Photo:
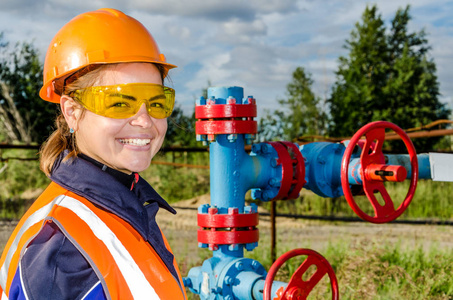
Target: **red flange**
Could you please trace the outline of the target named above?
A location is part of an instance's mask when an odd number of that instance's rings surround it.
[[[253,98],[249,98],[244,104],[236,104],[236,99],[227,99],[229,104],[215,104],[215,101],[208,99],[207,104],[205,105],[197,105],[195,108],[195,116],[198,120],[195,126],[196,135],[236,134],[257,134],[257,122],[252,119],[257,116],[256,102]]]
[[[296,199],[299,195],[300,190],[302,189],[306,182],[305,177],[305,166],[304,159],[298,147],[293,143],[284,141],[286,142],[282,142],[287,148],[292,157],[293,171],[293,176],[292,185],[290,189],[290,193],[286,199]]]
[[[281,185],[277,195],[272,199],[281,200],[294,199],[298,197],[300,191],[306,182],[305,179],[305,166],[303,157],[297,146],[290,142],[266,142],[269,144],[275,149],[278,155],[278,159],[277,164],[282,164],[282,176]]]
[[[199,105],[195,107],[195,117],[198,119],[237,118],[242,117],[257,117],[257,111],[256,104],[252,104],[223,104],[203,105]]]
[[[258,242],[259,238],[259,231],[255,228],[251,230],[239,231],[241,230],[229,231],[218,231],[213,228],[209,230],[198,229],[198,242],[206,244],[226,245],[235,244],[246,244],[251,243]]]
[[[277,164],[282,164],[282,176],[280,188],[277,195],[273,199],[286,199],[289,193],[293,176],[292,159],[285,146],[278,142],[266,142],[269,144],[275,149],[278,155],[278,159]]]
[[[257,122],[252,120],[219,120],[221,121],[213,120],[202,120],[196,121],[195,128],[196,134],[202,135],[221,134],[257,134]]]
[[[256,243],[259,239],[259,235],[257,227],[259,221],[257,212],[247,213],[238,213],[238,208],[230,208],[228,214],[219,214],[217,209],[212,207],[208,209],[208,213],[198,213],[198,226],[201,226],[198,230],[198,242],[210,245],[219,245]]]
[[[339,299],[339,292],[337,279],[333,269],[327,260],[320,254],[314,250],[306,249],[294,249],[280,256],[272,265],[266,277],[264,287],[263,296],[263,300],[271,300],[271,293],[272,283],[279,268],[288,260],[296,256],[306,255],[307,257],[293,274],[287,286],[281,295],[274,299],[284,300],[297,299],[306,299],[312,290],[327,273],[329,277],[332,289],[332,299],[335,300]],[[308,280],[304,281],[303,276],[312,265],[316,266],[316,271]]]
[[[253,227],[258,225],[258,213],[236,214],[206,214],[198,213],[198,226],[205,228],[222,228]]]
[[[418,162],[415,149],[408,135],[399,127],[392,123],[384,121],[376,121],[368,124],[361,128],[351,139],[346,149],[342,160],[341,177],[342,186],[344,194],[350,206],[357,215],[363,219],[373,223],[385,223],[393,220],[400,216],[409,205],[414,195],[418,179]],[[397,173],[390,176],[384,172],[382,178],[378,178],[380,173],[375,173],[377,167],[386,170],[382,148],[385,138],[385,128],[392,129],[401,137],[409,153],[411,164],[411,180],[408,192],[404,200],[396,210],[394,204],[383,183],[386,177],[399,182],[404,175],[404,170],[389,168]],[[354,147],[360,140],[364,134],[366,139],[360,158],[361,176],[364,190],[375,212],[375,216],[371,216],[362,211],[354,200],[348,180],[349,164]],[[385,204],[381,205],[373,194],[379,192],[384,200]],[[370,177],[370,172],[374,173]]]

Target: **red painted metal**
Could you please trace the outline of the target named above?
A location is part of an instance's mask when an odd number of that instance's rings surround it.
[[[293,174],[293,181],[292,188],[290,188],[290,193],[286,199],[296,199],[299,195],[300,190],[302,189],[306,182],[305,179],[305,166],[304,159],[298,147],[293,143],[284,141],[283,144],[287,147],[288,151],[294,155],[292,163],[293,165],[293,170],[295,170],[295,174]]]
[[[306,182],[305,179],[305,170],[304,159],[297,146],[290,142],[266,142],[269,144],[275,149],[278,155],[278,159],[277,163],[282,165],[282,176],[281,185],[277,195],[272,199],[277,200],[281,200],[294,199],[298,197],[300,191]]]
[[[204,214],[198,213],[198,226],[206,228],[228,228],[235,227],[233,228],[244,227],[253,227],[258,225],[258,213],[240,214]]]
[[[350,206],[357,215],[363,219],[373,223],[385,223],[393,220],[400,216],[406,209],[409,205],[414,195],[418,179],[418,162],[415,149],[408,135],[399,127],[392,123],[384,121],[376,121],[368,124],[361,128],[351,139],[346,149],[342,160],[341,175],[342,186],[344,194]],[[395,209],[394,204],[382,181],[373,179],[366,176],[369,165],[373,169],[376,164],[381,165],[385,164],[382,146],[385,139],[385,128],[391,129],[401,137],[409,153],[411,164],[411,180],[408,192],[405,198],[399,207]],[[365,135],[365,144],[362,149],[372,149],[372,151],[363,151],[360,158],[361,170],[361,175],[363,183],[363,188],[367,197],[374,209],[375,215],[371,216],[362,211],[355,201],[351,191],[348,179],[348,172],[349,164],[353,150],[355,146],[363,135]],[[384,200],[385,204],[381,205],[377,200],[374,193],[379,192]]]
[[[288,260],[296,256],[305,255],[307,257],[302,263],[292,276],[287,286],[282,293],[277,294],[277,299],[285,300],[288,299],[306,299],[312,290],[326,274],[329,276],[332,289],[332,299],[335,300],[339,299],[339,291],[337,279],[333,269],[327,260],[320,254],[313,250],[300,248],[289,251],[284,254],[275,261],[271,267],[266,277],[264,287],[263,296],[263,300],[271,300],[272,295],[271,294],[272,283],[279,268]],[[316,270],[307,281],[303,280],[303,276],[312,265],[316,266]]]
[[[285,146],[278,142],[266,142],[269,144],[276,150],[278,155],[278,159],[277,163],[282,165],[282,176],[281,185],[277,195],[272,199],[286,199],[290,190],[293,177],[292,159]]]
[[[257,109],[256,104],[224,104],[204,105],[200,105],[195,107],[195,117],[198,119],[206,119],[227,118],[250,117],[257,117]]]
[[[209,230],[198,229],[198,242],[206,244],[226,245],[227,244],[244,244],[258,242],[259,238],[259,231],[255,228],[246,230],[224,231],[218,231],[213,228]]]
[[[197,121],[195,127],[196,134],[206,135],[223,134],[257,134],[257,122],[252,120],[216,120],[214,121],[204,120],[202,121]]]
[[[365,170],[365,176],[367,180],[382,181],[402,182],[406,179],[407,175],[407,170],[402,166],[391,165],[375,164],[370,164]]]

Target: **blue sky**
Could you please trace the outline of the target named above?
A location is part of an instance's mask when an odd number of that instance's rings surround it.
[[[190,0],[130,0],[126,1],[80,0],[76,1],[56,0],[0,0],[0,28],[8,41],[32,41],[39,50],[43,60],[48,44],[61,26],[80,13],[104,7],[117,8],[141,21],[154,36],[168,61],[179,66],[171,72],[172,86],[177,90],[177,102],[188,113],[192,112],[195,99],[199,97],[203,88],[207,87],[208,80],[215,86],[243,86],[247,95],[253,95],[257,100],[260,116],[264,109],[273,110],[278,108],[277,99],[284,97],[287,85],[295,68],[302,66],[311,74],[315,82],[313,88],[316,94],[325,99],[329,95],[331,87],[335,80],[334,73],[337,68],[339,56],[347,54],[343,46],[355,24],[360,18],[366,6],[376,4],[388,26],[397,9],[410,4],[412,19],[409,25],[411,31],[426,30],[432,50],[429,54],[435,61],[440,84],[441,100],[451,106],[453,102],[453,86],[451,82],[453,75],[453,1],[439,0],[388,1],[328,0],[321,1],[309,0],[304,1],[284,0]]]

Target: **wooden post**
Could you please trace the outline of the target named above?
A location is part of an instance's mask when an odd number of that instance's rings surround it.
[[[270,214],[271,222],[271,259],[272,263],[275,262],[276,258],[276,201],[272,199],[271,204]]]

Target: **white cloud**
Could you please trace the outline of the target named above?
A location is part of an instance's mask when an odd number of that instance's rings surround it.
[[[219,36],[220,40],[226,41],[234,44],[239,43],[243,43],[247,44],[255,41],[255,37],[262,37],[266,35],[267,31],[267,27],[265,23],[260,19],[256,19],[251,22],[245,22],[238,19],[234,19],[226,22],[220,25],[219,32]]]
[[[194,97],[199,95],[210,79],[214,85],[239,85],[246,89],[246,94],[253,94],[257,99],[260,112],[264,108],[277,108],[276,99],[284,96],[287,84],[296,67],[302,66],[313,76],[315,92],[322,96],[328,94],[335,79],[334,71],[337,67],[339,56],[348,53],[342,48],[355,23],[359,21],[367,4],[374,5],[372,1],[338,0],[317,1],[309,0],[229,0],[194,0],[190,1],[176,0],[108,0],[81,0],[74,2],[62,0],[2,0],[0,4],[0,31],[5,31],[5,38],[11,41],[32,41],[40,50],[43,56],[50,41],[59,28],[79,13],[103,7],[115,7],[136,18],[146,26],[155,38],[168,61],[180,67],[171,72],[178,101],[188,108],[192,107]],[[429,44],[433,46],[431,53],[438,67],[438,75],[441,86],[442,99],[452,99],[453,87],[450,83],[453,73],[453,62],[451,52],[453,48],[453,26],[451,20],[453,6],[449,0],[410,0],[412,19],[409,27],[413,32],[426,28]],[[409,2],[405,0],[376,0],[379,11],[388,24],[398,8],[404,8]]]

